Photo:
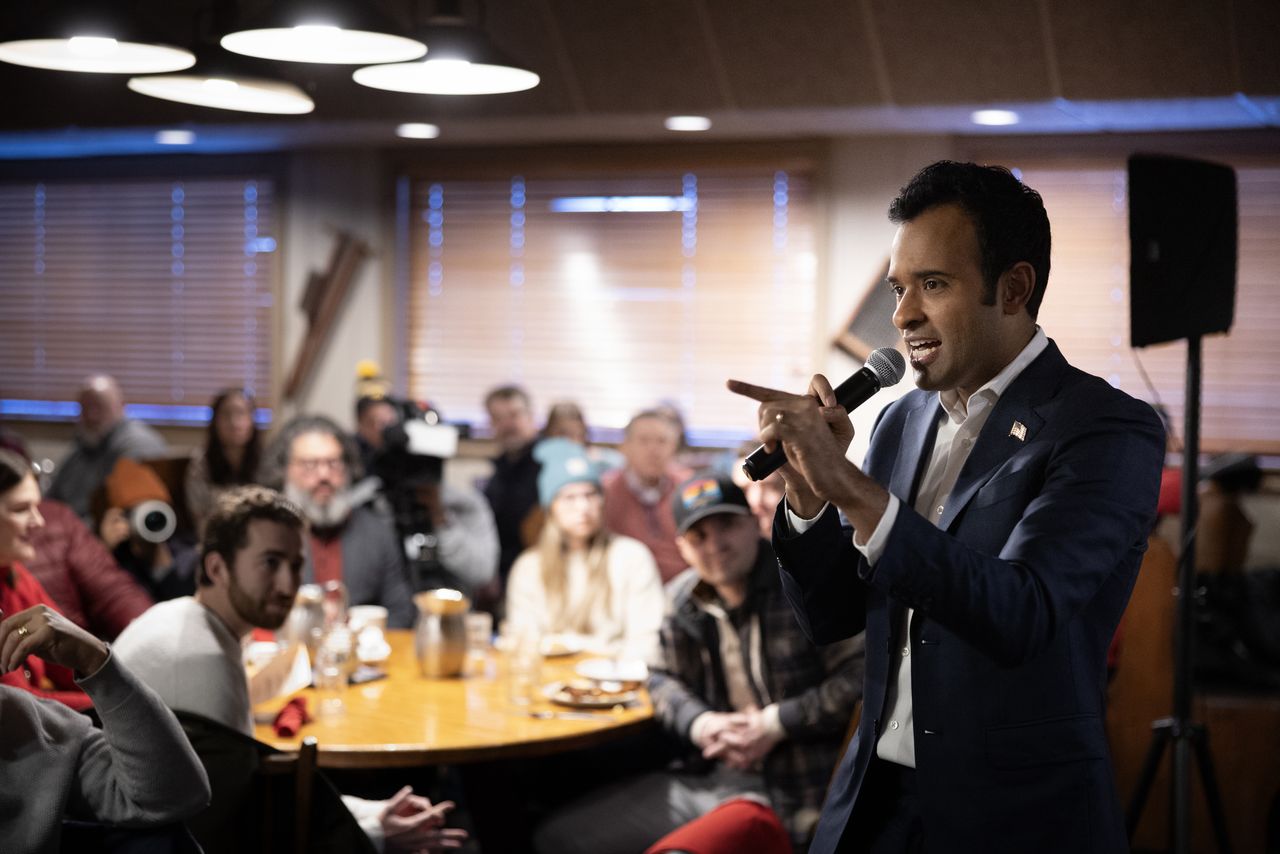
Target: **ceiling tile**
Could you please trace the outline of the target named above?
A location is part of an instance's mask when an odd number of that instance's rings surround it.
[[[1064,97],[1085,99],[1168,98],[1220,95],[1234,91],[1231,72],[1226,4],[1209,0],[1126,0],[1122,2],[1067,0],[1048,0]],[[1270,50],[1274,50],[1275,32],[1269,36]]]
[[[1052,97],[1048,67],[1043,48],[1042,28],[1036,4],[1025,0],[980,0],[958,3],[947,0],[869,0],[885,55],[893,101],[903,105],[968,102],[988,103],[1017,100],[1038,100]]]
[[[722,109],[728,106],[718,89],[715,68],[707,53],[707,46],[695,7],[687,0],[551,0],[570,60],[581,83],[586,106],[593,112],[614,112],[632,110],[681,113],[690,111]]]
[[[866,105],[881,102],[869,45],[858,5],[844,0],[813,0],[803,3],[779,3],[774,0],[703,0],[736,107],[763,108],[794,106]]]
[[[1251,94],[1280,94],[1280,51],[1277,44],[1280,39],[1280,3],[1275,0],[1234,0],[1235,28],[1239,61],[1239,87],[1243,92]]]

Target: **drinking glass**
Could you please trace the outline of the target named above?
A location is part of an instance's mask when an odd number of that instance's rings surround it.
[[[492,638],[492,615],[485,612],[473,612],[465,615],[465,626],[467,649],[467,659],[465,671],[468,675],[482,675],[486,669]]]
[[[316,654],[313,664],[313,679],[317,695],[317,715],[322,718],[341,715],[344,710],[344,699],[350,675],[355,665],[353,637],[345,627],[335,626],[322,637],[317,645]]]
[[[506,643],[509,698],[512,704],[519,707],[527,707],[535,703],[541,682],[542,670],[541,637],[536,630],[526,629],[512,634]]]

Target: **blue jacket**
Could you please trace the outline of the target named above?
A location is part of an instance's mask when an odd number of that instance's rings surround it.
[[[905,606],[916,608],[912,661],[912,689],[917,775],[927,852],[1059,852],[1075,854],[1127,851],[1124,821],[1116,793],[1104,730],[1105,653],[1133,586],[1154,518],[1164,447],[1163,428],[1151,407],[1068,365],[1053,342],[1001,395],[971,452],[936,527],[912,509],[914,493],[928,462],[941,413],[936,394],[916,390],[886,409],[874,431],[864,470],[903,501],[880,561],[871,567],[854,547],[834,508],[800,537],[786,537],[785,521],[776,522],[774,536],[785,590],[807,635],[822,644],[866,629],[866,681],[862,721],[832,784],[811,852],[835,851],[869,765],[885,714],[895,616]]]

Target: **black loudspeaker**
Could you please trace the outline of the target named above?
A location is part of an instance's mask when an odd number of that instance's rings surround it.
[[[1231,167],[1203,161],[1165,156],[1133,155],[1128,162],[1130,257],[1130,344],[1138,347],[1229,330],[1234,316],[1237,262],[1237,189],[1235,172]]]

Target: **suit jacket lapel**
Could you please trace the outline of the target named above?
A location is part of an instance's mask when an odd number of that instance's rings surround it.
[[[939,523],[940,529],[947,530],[967,504],[1003,463],[1032,441],[1045,423],[1036,409],[1055,394],[1063,372],[1068,366],[1055,344],[1051,340],[1047,348],[1011,383],[996,403],[959,475],[947,501],[947,507]]]
[[[914,504],[914,492],[923,468],[928,463],[941,412],[936,393],[920,395],[919,401],[908,414],[899,445],[900,449],[895,461],[888,489],[909,507]]]

